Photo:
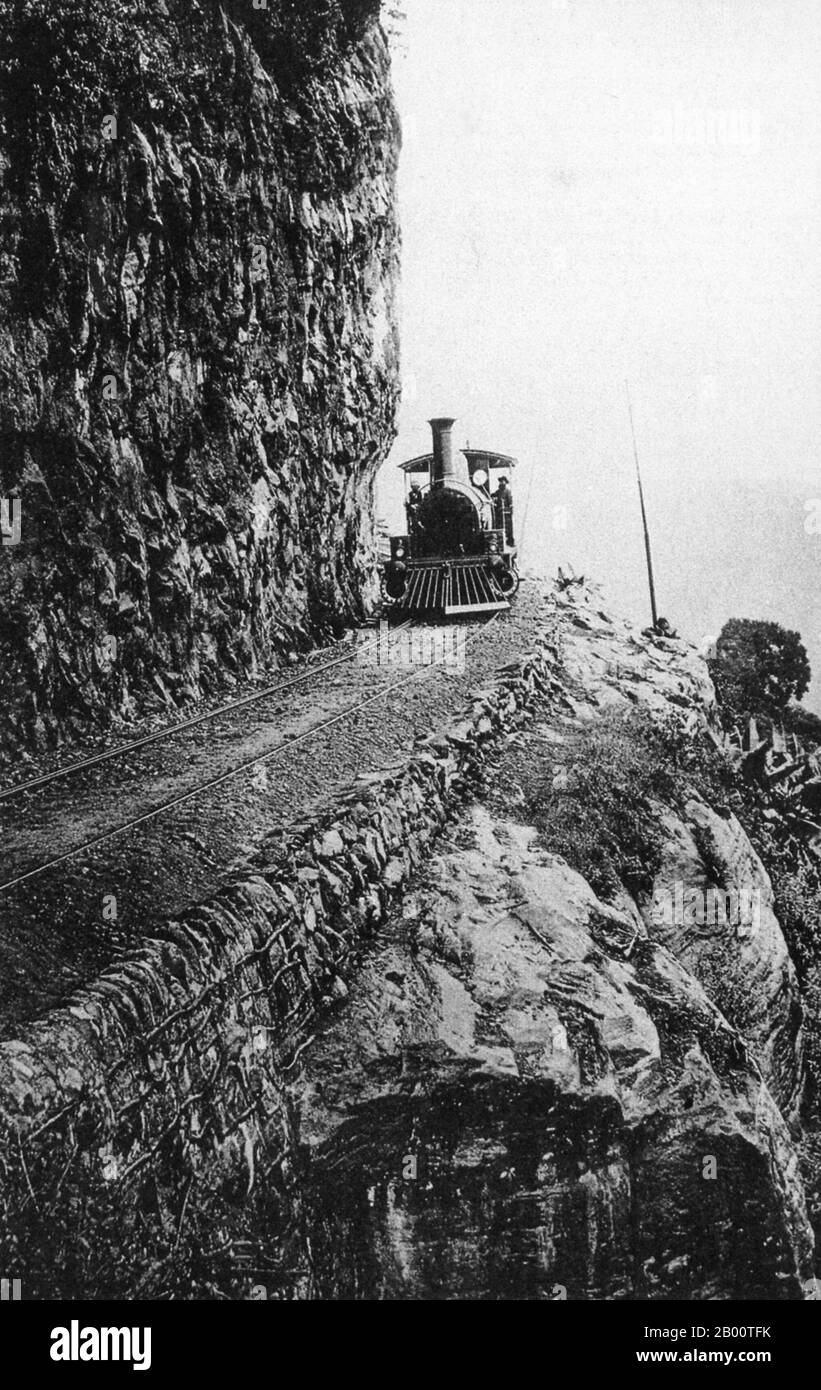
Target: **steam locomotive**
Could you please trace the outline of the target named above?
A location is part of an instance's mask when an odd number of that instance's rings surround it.
[[[429,422],[433,433],[433,452],[399,464],[405,475],[407,534],[390,537],[390,557],[384,566],[383,590],[392,612],[406,616],[440,618],[507,610],[519,584],[513,523],[513,500],[509,480],[517,461],[510,456],[468,448],[455,455],[452,436],[454,419],[437,417]],[[491,492],[493,475],[498,475],[498,486]]]

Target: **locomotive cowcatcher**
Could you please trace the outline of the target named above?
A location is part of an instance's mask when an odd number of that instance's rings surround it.
[[[513,499],[509,480],[517,460],[507,455],[468,448],[455,455],[452,441],[453,418],[432,418],[433,452],[399,464],[405,475],[407,534],[390,537],[390,558],[384,566],[383,588],[393,613],[434,618],[506,611],[519,585],[513,524]],[[492,491],[493,476],[498,476],[498,486]]]

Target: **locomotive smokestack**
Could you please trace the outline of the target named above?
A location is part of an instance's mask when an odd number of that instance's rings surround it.
[[[455,420],[450,418],[435,418],[430,420],[433,436],[433,453],[434,459],[432,475],[432,482],[436,483],[448,479],[453,479],[467,483],[467,470],[465,465],[460,469],[454,457],[452,431]]]

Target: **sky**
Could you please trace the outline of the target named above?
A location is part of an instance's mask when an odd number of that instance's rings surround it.
[[[802,633],[815,673],[807,703],[821,712],[821,501],[821,310],[821,9],[816,0],[405,0],[407,15],[394,58],[394,78],[404,134],[399,193],[404,242],[401,299],[403,394],[397,443],[379,481],[379,509],[394,529],[401,527],[399,460],[429,449],[429,416],[457,416],[456,441],[517,455],[516,512],[524,526],[523,567],[549,572],[568,562],[600,582],[613,606],[635,620],[650,620],[625,383],[629,382],[653,544],[660,612],[693,641],[715,633],[730,616],[771,618]]]

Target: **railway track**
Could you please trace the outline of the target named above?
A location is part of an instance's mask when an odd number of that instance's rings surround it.
[[[39,864],[0,882],[0,894],[6,893],[98,848],[188,803],[258,767],[287,759],[295,750],[416,680],[424,679],[441,667],[441,663],[434,662],[417,667],[292,737],[284,739],[254,757],[246,759],[229,769],[163,801],[150,809],[79,843]],[[0,792],[0,799],[8,800],[17,794],[43,789],[55,783],[117,761],[128,754],[176,737],[220,718],[232,715],[283,693],[306,680],[324,677],[331,671],[367,654],[381,639],[374,638],[363,646],[290,679],[193,718],[49,773],[43,774]],[[499,614],[470,626],[464,638],[467,647],[497,621]],[[391,630],[395,632],[405,631],[414,626],[410,620]]]
[[[151,733],[57,769],[0,789],[0,801],[8,800],[18,795],[47,786],[67,777],[81,773],[178,735],[274,697],[308,680],[352,661],[378,644],[380,638],[373,638],[361,648],[354,647],[344,655],[329,662],[319,663],[293,677],[166,728]],[[392,630],[397,632],[407,629],[412,625],[410,619]]]
[[[360,779],[380,778],[412,757],[416,740],[462,710],[473,691],[494,680],[499,669],[529,647],[533,627],[541,621],[544,601],[542,589],[525,581],[512,611],[458,627],[468,645],[465,664],[396,666],[373,652],[376,635],[343,652],[338,650],[271,685],[177,724],[67,765],[17,784],[0,804],[0,1036],[13,1036],[22,1023],[63,1002],[82,982],[96,976],[120,954],[132,955],[145,937],[193,905],[207,901],[266,846],[275,855],[279,838],[316,823]]]

